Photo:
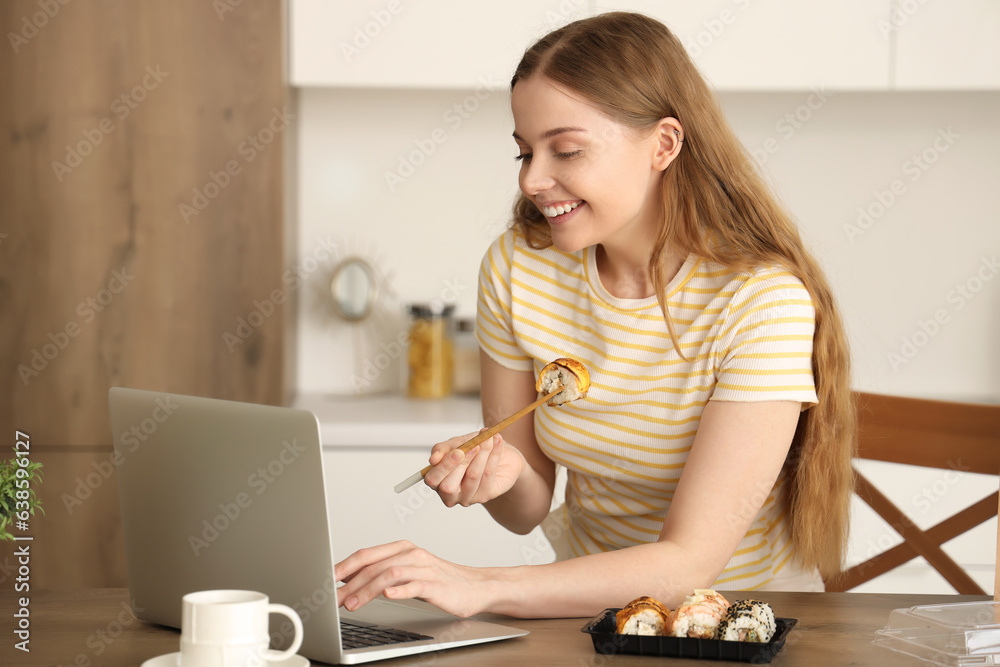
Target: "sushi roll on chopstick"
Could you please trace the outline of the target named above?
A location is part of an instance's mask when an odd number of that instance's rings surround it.
[[[666,626],[670,612],[659,601],[647,596],[643,596],[632,601],[616,614],[617,634],[656,636],[666,634]]]
[[[676,637],[693,637],[703,639],[714,639],[721,621],[730,607],[730,603],[720,594],[710,589],[695,589],[694,594],[686,597],[685,601],[672,613],[668,623],[667,634]]]
[[[718,629],[718,639],[730,641],[741,641],[767,643],[773,636],[776,630],[775,618],[771,606],[758,600],[746,599],[733,603],[719,624]]]
[[[589,372],[585,366],[577,360],[569,358],[559,358],[543,367],[536,382],[536,389],[539,393],[548,394],[561,386],[563,389],[546,403],[551,406],[556,406],[586,397],[590,384],[590,377]]]

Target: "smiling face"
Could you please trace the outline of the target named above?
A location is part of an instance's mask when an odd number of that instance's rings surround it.
[[[515,124],[514,138],[518,145],[521,164],[519,183],[521,191],[542,213],[549,224],[554,246],[565,252],[572,252],[601,243],[607,248],[651,247],[661,216],[659,182],[663,171],[679,150],[673,119],[666,119],[651,131],[641,134],[610,118],[570,89],[542,75],[535,75],[516,83],[512,92],[512,108]]]

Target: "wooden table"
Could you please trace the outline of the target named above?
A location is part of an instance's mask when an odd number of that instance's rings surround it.
[[[16,594],[7,589],[0,594],[0,665],[60,667],[136,667],[149,658],[179,650],[179,632],[139,622],[129,614],[126,589],[101,589],[30,594],[30,654],[14,649],[17,638],[13,636]],[[785,646],[771,664],[781,667],[800,666],[815,667],[853,665],[918,665],[927,663],[871,645],[876,630],[883,628],[892,609],[922,604],[958,602],[989,599],[979,596],[903,595],[845,593],[777,593],[727,594],[730,600],[754,596],[769,602],[779,616],[799,619]],[[485,615],[486,619],[529,630],[529,636],[479,646],[455,649],[376,663],[392,667],[399,665],[474,665],[506,667],[564,665],[584,667],[669,664],[673,665],[740,664],[689,660],[671,660],[634,656],[608,656],[595,654],[590,636],[579,632],[588,619],[521,620]]]

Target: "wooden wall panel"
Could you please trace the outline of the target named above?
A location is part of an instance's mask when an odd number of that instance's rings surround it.
[[[111,436],[107,403],[107,388],[119,385],[272,404],[286,400],[285,346],[290,318],[285,306],[277,306],[244,340],[238,337],[237,324],[284,285],[283,144],[291,139],[288,96],[283,77],[283,3],[270,0],[214,3],[201,0],[99,0],[46,4],[54,14],[43,18],[38,0],[0,2],[0,32],[9,38],[0,47],[0,312],[0,457],[17,429],[28,432],[48,474],[40,489],[49,512],[66,513],[58,497],[90,458],[110,455]],[[45,527],[45,581],[48,587],[124,584],[123,559],[109,555],[108,546],[122,550],[117,511],[109,497],[92,505],[102,509],[77,521],[54,520]],[[72,567],[55,556],[60,553],[78,560]]]
[[[82,446],[49,446],[34,453],[33,459],[43,463],[44,481],[36,490],[41,492],[45,513],[37,512],[29,521],[29,529],[25,534],[33,536],[30,583],[33,590],[43,590],[88,587],[122,587],[127,585],[125,555],[123,546],[117,481],[110,451]],[[0,552],[0,565],[15,548],[7,542]],[[14,534],[23,534],[15,529]],[[9,590],[0,585],[0,590]]]

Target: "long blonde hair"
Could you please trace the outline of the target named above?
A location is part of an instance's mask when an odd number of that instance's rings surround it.
[[[684,146],[661,180],[663,219],[649,261],[649,273],[676,349],[681,352],[665,298],[666,277],[662,268],[669,248],[694,254],[738,271],[748,271],[763,265],[781,264],[801,279],[813,299],[816,314],[812,364],[819,403],[801,414],[786,464],[792,540],[799,561],[828,577],[840,571],[846,545],[853,480],[851,461],[855,451],[855,413],[852,399],[846,338],[832,293],[819,266],[804,247],[794,223],[769,190],[748,153],[729,126],[715,98],[677,38],[660,22],[637,13],[612,12],[573,22],[543,37],[527,50],[512,79],[510,86],[537,73],[576,91],[616,121],[640,131],[650,130],[661,118],[676,117],[684,129]],[[513,225],[534,248],[551,246],[548,223],[522,193],[515,202]]]

